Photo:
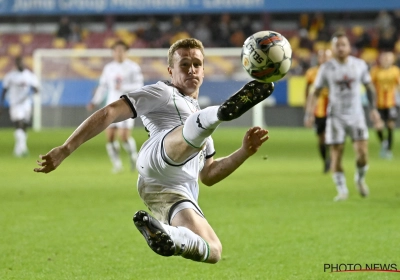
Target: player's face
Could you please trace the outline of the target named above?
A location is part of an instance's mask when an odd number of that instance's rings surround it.
[[[203,81],[204,75],[204,67],[203,63],[204,57],[200,50],[196,48],[188,49],[190,48],[180,48],[175,51],[173,58],[173,68],[168,67],[168,71],[171,77],[172,82],[180,91],[182,93],[186,95],[196,95],[193,97],[197,97],[198,91]]]
[[[126,48],[122,45],[116,45],[113,50],[113,56],[115,61],[121,62],[125,60],[126,56]]]
[[[346,59],[349,54],[350,54],[351,50],[350,44],[348,38],[344,36],[340,36],[342,37],[335,38],[333,39],[332,44],[332,50],[335,57],[342,60],[342,59]]]
[[[381,67],[385,68],[389,68],[394,62],[394,54],[391,52],[384,52],[380,55],[379,60]]]

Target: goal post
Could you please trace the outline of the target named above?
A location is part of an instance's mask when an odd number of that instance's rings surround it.
[[[33,70],[40,83],[40,93],[34,96],[33,121],[33,129],[38,132],[44,127],[52,127],[63,126],[63,119],[77,115],[71,108],[78,107],[82,110],[90,99],[93,89],[96,85],[105,64],[112,60],[112,53],[110,49],[36,49],[33,55]],[[212,104],[220,104],[238,88],[251,79],[243,69],[241,63],[241,48],[206,48],[205,53],[205,79],[201,90],[200,97],[205,97]],[[143,73],[145,84],[153,83],[159,80],[168,80],[167,63],[167,57],[168,49],[129,49],[128,57],[139,64]],[[265,126],[262,104],[258,104],[252,111],[252,124],[256,126]]]

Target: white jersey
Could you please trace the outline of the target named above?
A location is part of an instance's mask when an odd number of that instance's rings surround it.
[[[194,155],[183,163],[171,163],[164,151],[163,141],[167,134],[176,127],[183,125],[188,117],[193,113],[200,110],[197,100],[182,94],[173,85],[168,82],[159,81],[155,84],[145,86],[122,97],[128,102],[133,112],[134,117],[140,116],[146,128],[149,132],[150,137],[141,147],[137,164],[137,168],[140,175],[139,182],[139,187],[144,186],[164,186],[177,192],[185,195],[191,199],[197,201],[198,193],[198,175],[203,166],[206,159],[212,157],[215,153],[212,137],[207,138],[207,144],[204,150]]]
[[[343,119],[349,120],[364,116],[361,97],[361,88],[362,84],[366,84],[371,82],[371,77],[368,70],[367,64],[362,60],[350,55],[345,63],[339,63],[335,58],[321,65],[314,83],[314,87],[318,88],[329,87],[329,99],[327,112],[328,116],[334,116]]]
[[[145,86],[138,90],[129,93],[128,96],[132,104],[132,108],[137,116],[140,116],[144,125],[150,134],[150,137],[161,131],[169,130],[178,126],[183,125],[187,118],[193,113],[200,110],[197,100],[182,94],[173,86],[168,82],[159,81],[155,84]]]
[[[7,99],[11,107],[20,104],[32,103],[31,95],[32,91],[32,87],[38,88],[39,84],[37,79],[35,75],[28,69],[24,69],[23,71],[14,70],[5,75],[3,82],[3,88],[7,90]]]
[[[121,63],[114,61],[107,64],[104,68],[101,76],[99,82],[99,86],[92,100],[92,103],[98,105],[105,99],[107,95],[106,104],[109,104],[119,99],[121,95],[130,92],[139,88],[143,86],[143,77],[140,66],[136,63],[128,59],[126,59]],[[121,89],[117,90],[116,88],[119,83]]]

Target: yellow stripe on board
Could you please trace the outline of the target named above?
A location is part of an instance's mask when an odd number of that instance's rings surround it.
[[[301,76],[293,76],[288,79],[288,105],[291,106],[304,106],[305,104],[305,93],[306,81],[305,77]]]

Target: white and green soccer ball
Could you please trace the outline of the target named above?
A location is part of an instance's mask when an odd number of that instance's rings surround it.
[[[260,31],[247,38],[243,45],[241,57],[243,67],[248,74],[253,78],[261,82],[274,82],[284,77],[290,69],[291,64],[292,50],[290,44],[286,38],[278,32],[272,31]]]

